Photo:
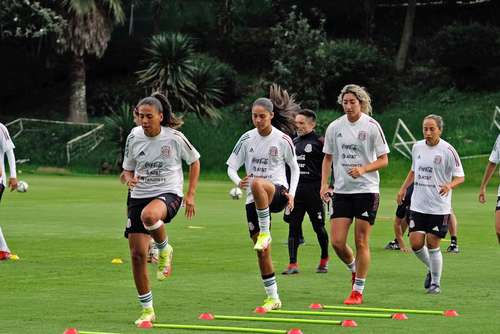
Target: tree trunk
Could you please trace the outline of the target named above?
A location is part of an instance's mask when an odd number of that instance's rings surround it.
[[[73,54],[71,63],[70,86],[70,92],[69,115],[68,120],[72,122],[88,122],[88,119],[86,103],[86,89],[85,80],[86,82],[85,63],[84,56],[77,55]]]
[[[366,36],[368,40],[372,40],[373,38],[374,33],[375,29],[375,16],[376,0],[364,0],[365,21],[366,29]]]
[[[232,0],[218,0],[217,17],[217,38],[220,51],[223,59],[225,60],[229,59],[229,55],[231,50],[232,40],[232,30],[233,26],[232,13]]]
[[[163,3],[167,0],[153,0],[151,6],[152,4],[153,20],[153,34],[159,34],[161,31],[161,18],[165,3]]]
[[[398,52],[396,57],[395,62],[396,71],[399,73],[404,71],[406,67],[406,63],[409,49],[411,42],[413,34],[414,25],[416,10],[416,0],[408,0],[408,4],[401,40]]]

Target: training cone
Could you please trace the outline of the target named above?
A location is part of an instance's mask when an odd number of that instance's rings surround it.
[[[19,256],[15,254],[13,254],[10,256],[10,260],[15,261],[16,261],[20,260]]]
[[[458,312],[455,310],[447,310],[443,312],[444,316],[449,317],[455,317],[459,316]]]
[[[341,326],[344,327],[357,327],[357,323],[353,320],[344,320],[343,322],[342,320]]]
[[[137,325],[138,328],[147,329],[149,329],[153,327],[153,325],[151,321],[143,321]]]
[[[68,328],[70,329],[66,329],[64,333],[65,334],[78,334],[78,330],[75,328]]]
[[[112,259],[111,263],[114,264],[123,264],[123,263],[122,259],[118,258],[113,258],[115,259]]]
[[[288,334],[303,334],[303,332],[298,328],[294,328],[290,329],[287,333]]]
[[[314,303],[310,305],[309,308],[312,309],[323,309],[323,308],[322,304],[316,303]]]
[[[258,307],[254,310],[254,312],[259,314],[263,314],[267,313],[266,309],[263,307],[260,306]]]
[[[198,318],[198,319],[203,320],[214,320],[214,316],[210,313],[202,313]]]
[[[406,320],[409,318],[405,315],[407,314],[401,313],[396,313],[392,315],[392,319],[399,320]]]

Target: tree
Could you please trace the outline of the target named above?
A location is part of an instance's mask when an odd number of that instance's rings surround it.
[[[76,122],[88,122],[86,102],[86,73],[85,56],[94,55],[99,58],[102,57],[108,45],[115,24],[119,24],[124,22],[124,12],[122,8],[120,0],[63,0],[64,15],[68,23],[66,29],[64,30],[61,51],[69,53],[71,57],[70,68],[70,91],[69,114],[68,120]]]
[[[375,29],[375,18],[376,0],[363,0],[365,15],[366,34],[368,40],[372,40]]]
[[[413,34],[415,17],[416,11],[416,0],[408,0],[408,5],[400,44],[397,55],[395,61],[395,68],[398,73],[403,72],[405,69],[408,55],[408,51],[410,46]]]
[[[221,50],[222,56],[226,59],[228,58],[228,54],[231,49],[231,37],[233,26],[233,20],[232,16],[233,6],[232,0],[217,0],[217,36],[219,48]]]

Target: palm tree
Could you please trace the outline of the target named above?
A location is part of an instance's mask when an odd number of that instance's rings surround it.
[[[85,57],[88,55],[94,55],[99,58],[103,55],[108,45],[114,25],[123,23],[125,18],[123,8],[120,0],[65,0],[62,2],[66,20],[68,22],[62,41],[62,51],[70,53],[71,58],[70,69],[70,94],[69,115],[68,120],[76,122],[88,122],[86,103],[86,84],[85,86],[86,75]]]

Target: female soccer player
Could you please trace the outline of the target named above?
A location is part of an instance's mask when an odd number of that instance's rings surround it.
[[[138,114],[142,126],[133,129],[127,139],[123,164],[123,179],[131,190],[131,196],[128,205],[128,221],[125,231],[125,235],[128,239],[132,262],[132,269],[139,300],[143,308],[142,313],[136,324],[146,321],[155,321],[155,316],[152,293],[150,288],[147,267],[147,257],[150,234],[154,239],[159,252],[157,279],[161,281],[168,277],[172,271],[172,248],[168,241],[164,223],[168,223],[173,219],[180,207],[183,200],[183,182],[182,159],[189,165],[189,188],[184,198],[186,218],[191,219],[195,213],[195,206],[194,197],[200,171],[199,154],[182,133],[174,129],[183,123],[173,115],[170,105],[165,96],[157,93],[143,99],[137,104]]]
[[[442,117],[430,114],[423,119],[423,130],[424,140],[418,141],[412,148],[412,167],[397,196],[398,205],[402,203],[408,187],[414,183],[414,188],[411,200],[409,226],[411,246],[415,254],[426,266],[428,271],[424,284],[428,294],[437,294],[441,292],[440,283],[443,261],[440,246],[440,240],[446,236],[451,209],[452,190],[464,181],[464,173],[460,159],[455,149],[448,143],[440,138],[443,130],[443,122]]]
[[[331,231],[331,242],[336,253],[351,271],[352,291],[350,295],[343,303],[348,304],[362,304],[363,292],[370,262],[369,236],[374,223],[379,203],[379,169],[387,166],[389,149],[380,125],[370,115],[372,110],[370,97],[363,87],[351,84],[343,88],[338,98],[338,103],[342,105],[345,115],[340,117],[331,123],[326,131],[323,151],[325,155],[322,166],[322,177],[321,196],[326,201],[330,200],[329,189],[329,179],[333,161],[334,189],[332,200]],[[356,248],[356,257],[346,242],[348,231],[355,217],[356,218],[354,235]]]
[[[497,166],[500,162],[500,135],[498,135],[496,142],[490,155],[489,160],[484,173],[483,179],[481,183],[479,195],[479,202],[484,204],[486,202],[486,198],[485,191],[486,193],[486,188]],[[496,232],[499,244],[500,244],[500,186],[499,186],[497,202],[496,207],[495,218],[495,222]]]
[[[258,262],[267,297],[262,306],[265,310],[279,309],[281,305],[271,255],[270,212],[279,212],[287,207],[289,211],[293,210],[294,199],[299,177],[299,169],[296,159],[293,143],[289,136],[277,128],[294,128],[293,115],[288,114],[289,107],[293,102],[293,98],[289,98],[285,90],[281,96],[285,98],[285,103],[279,105],[283,108],[276,108],[271,100],[266,98],[259,98],[252,105],[252,120],[255,127],[241,136],[227,161],[229,178],[238,186],[247,190],[246,211],[249,232],[254,244],[254,248],[257,252]],[[246,174],[242,180],[238,175],[237,171],[244,163]],[[285,172],[285,164],[289,165],[291,174],[289,186]],[[272,99],[277,103],[277,99]]]

